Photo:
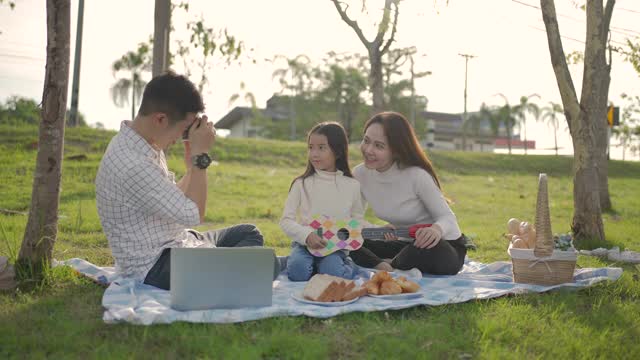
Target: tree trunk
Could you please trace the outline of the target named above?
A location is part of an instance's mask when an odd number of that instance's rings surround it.
[[[376,37],[371,41],[367,40],[357,22],[349,18],[341,4],[338,0],[332,0],[343,21],[353,29],[360,40],[365,46],[368,52],[370,64],[369,83],[373,99],[373,114],[378,113],[385,110],[383,73],[382,70],[382,57],[389,49],[394,40],[395,34],[397,30],[397,25],[399,13],[398,5],[401,0],[385,0],[384,11],[381,21],[377,25],[378,27]],[[386,41],[382,38],[391,28],[389,37]],[[393,19],[390,18],[393,11]]]
[[[347,135],[347,139],[349,143],[350,142],[352,133],[353,113],[351,106],[348,106],[346,112],[345,130]]]
[[[131,90],[132,94],[130,95],[132,96],[131,103],[132,104],[131,111],[131,120],[133,121],[135,118],[135,103],[136,83],[136,78],[134,73],[132,71],[132,85]]]
[[[170,57],[169,44],[170,42],[171,4],[170,0],[155,0],[154,15],[153,59],[152,60],[152,77],[158,76],[165,72],[169,66]]]
[[[369,49],[370,68],[369,81],[373,99],[373,113],[376,114],[385,110],[382,64],[382,55],[377,46],[373,47]]]
[[[547,35],[552,64],[559,88],[567,121],[572,138],[574,151],[574,213],[572,227],[577,244],[583,240],[593,239],[604,241],[605,236],[602,218],[601,193],[608,199],[608,191],[606,149],[607,138],[606,123],[606,107],[610,78],[610,66],[606,62],[606,42],[612,13],[615,0],[608,0],[604,8],[602,0],[589,0],[586,7],[587,25],[584,59],[584,67],[581,98],[579,103],[564,54],[553,0],[541,0],[541,7]]]
[[[558,152],[557,137],[557,130],[555,126],[554,129],[554,137],[555,151],[555,155],[558,156]]]
[[[602,220],[598,186],[599,188],[599,180],[597,174],[595,157],[589,146],[590,140],[589,131],[583,131],[573,135],[574,157],[573,171],[574,171],[573,189],[574,203],[574,213],[571,227],[575,238],[578,241],[588,239],[604,239],[604,229]],[[583,114],[582,119],[578,119],[578,128],[589,125],[586,119],[586,114]]]
[[[462,151],[466,151],[467,147],[467,141],[466,122],[466,118],[467,117],[463,116],[462,123],[462,128],[461,126],[462,134]]]
[[[507,125],[507,130],[508,150],[508,154],[511,155],[512,153],[512,128],[508,123]]]
[[[526,124],[526,120],[523,120],[524,138],[524,154],[527,155],[527,139]]]
[[[47,265],[52,256],[53,247],[57,236],[58,209],[64,140],[66,102],[68,89],[70,53],[70,0],[47,0],[47,51],[46,66],[39,137],[37,159],[32,190],[32,197],[28,220],[19,255],[18,263],[22,266],[32,266],[32,269],[40,269]]]
[[[593,133],[595,146],[593,149],[596,162],[595,166],[597,171],[600,208],[603,212],[612,208],[608,187],[608,164],[607,151],[608,141],[607,108],[611,66],[606,62],[606,41],[609,30],[609,22],[605,15],[605,10],[602,5],[602,1],[593,0],[588,2],[587,7],[587,31],[586,45],[592,45],[585,49],[585,66],[582,91],[580,103],[582,107],[587,109],[588,115],[588,120],[592,125],[594,129]],[[608,4],[612,9],[613,5]]]
[[[295,111],[294,101],[295,97],[295,93],[292,93],[292,95],[290,99],[289,106],[290,107],[289,112],[291,118],[290,123],[290,140],[294,141],[295,139],[296,141],[296,120],[297,122]]]

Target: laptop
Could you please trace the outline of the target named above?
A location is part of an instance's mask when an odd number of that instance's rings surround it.
[[[179,311],[214,309],[224,309],[268,306],[272,305],[272,289],[275,255],[274,250],[262,247],[240,247],[236,248],[172,248],[171,253],[170,284],[170,306]]]

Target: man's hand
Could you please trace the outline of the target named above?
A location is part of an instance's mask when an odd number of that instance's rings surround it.
[[[419,248],[425,248],[429,249],[434,247],[438,244],[442,237],[442,230],[438,224],[434,224],[430,227],[419,228],[416,232],[416,238],[413,245]]]
[[[326,246],[327,242],[320,237],[314,232],[311,232],[307,237],[305,242],[308,248],[315,249],[320,249]]]
[[[196,119],[189,131],[189,138],[191,154],[195,154],[208,153],[215,140],[216,132],[212,122],[208,121],[208,117],[206,115],[201,118]]]

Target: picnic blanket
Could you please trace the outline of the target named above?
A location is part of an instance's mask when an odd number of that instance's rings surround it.
[[[118,278],[113,267],[99,267],[84,260],[75,258],[55,264],[70,266],[82,274],[101,284],[110,284],[104,293],[102,304],[105,309],[103,320],[107,323],[123,322],[146,325],[179,321],[205,323],[234,323],[279,316],[296,316],[305,315],[311,317],[326,318],[349,312],[366,312],[401,309],[422,305],[437,305],[459,303],[475,299],[488,299],[507,295],[534,292],[540,293],[556,289],[577,289],[587,287],[605,280],[615,281],[622,275],[622,269],[612,267],[575,269],[574,282],[555,286],[542,286],[513,283],[511,273],[512,269],[511,262],[504,261],[485,264],[466,259],[464,267],[460,273],[454,276],[436,276],[426,275],[419,279],[415,279],[421,286],[422,297],[399,300],[380,299],[366,296],[348,305],[336,307],[319,306],[300,302],[293,298],[291,294],[300,294],[306,283],[289,281],[283,272],[273,284],[273,303],[271,307],[215,310],[191,311],[184,312],[173,310],[170,306],[170,292],[128,279]],[[371,270],[361,268],[358,277],[367,278],[372,274]]]

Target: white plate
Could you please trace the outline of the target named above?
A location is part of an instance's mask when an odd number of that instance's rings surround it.
[[[392,300],[402,300],[418,298],[423,296],[424,295],[420,292],[415,292],[417,293],[404,293],[392,295],[375,295],[369,294],[368,296],[375,298],[381,299]]]
[[[296,293],[298,294],[291,293],[291,297],[295,300],[299,302],[309,304],[328,307],[335,307],[342,306],[353,303],[359,299],[359,297],[356,298],[351,300],[338,302],[322,302],[314,301],[306,299],[302,296],[302,293]]]

